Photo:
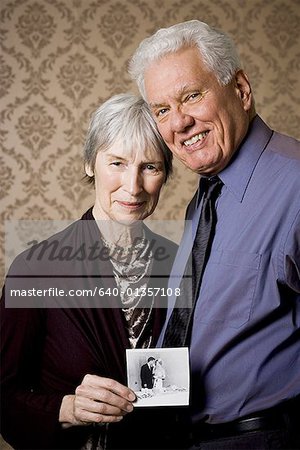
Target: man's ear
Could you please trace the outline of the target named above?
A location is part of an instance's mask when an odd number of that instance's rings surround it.
[[[85,172],[89,177],[93,177],[94,175],[94,173],[90,166],[91,165],[85,164]]]
[[[252,91],[250,83],[247,74],[242,70],[240,70],[236,73],[235,78],[235,83],[238,94],[242,102],[245,111],[249,111],[252,105]]]

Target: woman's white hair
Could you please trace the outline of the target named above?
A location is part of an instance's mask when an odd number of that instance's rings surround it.
[[[122,93],[114,96],[110,98],[99,107],[93,114],[89,127],[84,147],[84,160],[85,166],[89,168],[91,172],[94,172],[96,157],[98,152],[108,150],[116,141],[121,140],[124,151],[133,152],[152,150],[162,153],[164,159],[166,175],[165,182],[172,171],[172,154],[164,142],[157,129],[156,124],[152,116],[147,104],[142,97],[129,93]],[[94,183],[94,176],[88,176],[89,181]]]
[[[156,60],[159,60],[168,54],[176,52],[185,47],[196,47],[200,52],[202,59],[208,70],[213,72],[221,85],[227,85],[232,79],[237,70],[241,68],[241,63],[234,44],[228,35],[211,27],[205,23],[198,20],[192,20],[168,27],[160,29],[153,35],[143,40],[140,44],[133,56],[129,64],[129,72],[132,78],[136,81],[141,94],[145,100],[146,98],[144,82],[144,73],[148,66]]]

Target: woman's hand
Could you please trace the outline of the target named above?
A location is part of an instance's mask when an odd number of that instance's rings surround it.
[[[59,420],[64,428],[72,426],[89,425],[93,423],[101,423],[118,422],[122,420],[123,416],[132,411],[133,407],[132,403],[136,398],[135,394],[127,387],[114,380],[108,378],[100,377],[96,375],[86,375],[83,379],[82,383],[76,388],[75,395],[67,395],[63,398],[60,410]]]

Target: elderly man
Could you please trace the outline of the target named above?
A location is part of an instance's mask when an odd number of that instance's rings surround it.
[[[300,448],[299,426],[300,402],[300,198],[300,146],[298,141],[272,131],[256,113],[250,82],[242,68],[234,46],[228,36],[196,20],[161,29],[141,43],[130,63],[130,75],[136,80],[141,93],[147,101],[156,120],[159,131],[172,152],[181,162],[201,176],[198,190],[188,208],[187,216],[190,220],[194,243],[184,235],[174,266],[176,271],[188,261],[190,252],[193,265],[193,288],[182,280],[180,287],[186,306],[180,308],[179,299],[170,298],[169,312],[160,342],[164,346],[189,345],[192,371],[192,392],[190,410],[192,444],[194,449],[239,449]]]

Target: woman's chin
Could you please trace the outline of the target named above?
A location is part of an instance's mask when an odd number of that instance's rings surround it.
[[[140,214],[122,214],[124,215],[119,215],[114,218],[115,221],[123,225],[128,226],[129,226],[139,221],[142,221],[144,218],[144,216]]]

